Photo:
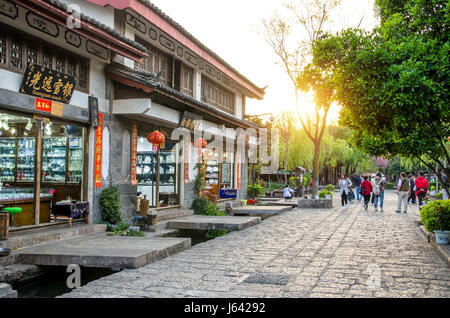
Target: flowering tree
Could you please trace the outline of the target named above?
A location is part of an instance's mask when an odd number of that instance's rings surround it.
[[[375,162],[374,163],[380,170],[384,170],[388,168],[389,164],[389,160],[382,157],[374,157],[371,159]]]

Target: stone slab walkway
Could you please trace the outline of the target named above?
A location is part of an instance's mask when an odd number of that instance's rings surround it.
[[[395,214],[396,195],[392,192],[386,192],[385,213],[375,212],[373,206],[365,212],[359,204],[352,205],[346,210],[339,209],[339,199],[335,194],[334,210],[303,210],[295,209],[270,218],[255,226],[195,246],[185,251],[138,269],[123,271],[90,283],[62,297],[251,297],[446,297],[450,297],[450,269],[417,227],[418,207],[411,204],[409,214]]]
[[[167,228],[171,229],[194,230],[219,230],[240,231],[246,228],[261,223],[261,217],[246,217],[224,216],[211,216],[193,215],[195,216],[190,216],[176,219],[172,220],[167,223]]]
[[[87,267],[110,268],[136,268],[144,266],[191,247],[191,238],[185,238],[135,237],[107,236],[104,232],[100,234],[80,236],[72,239],[63,240],[40,244],[17,251],[21,259],[21,263],[25,264],[59,266],[67,266],[71,264],[75,264]]]
[[[292,208],[291,206],[263,206],[249,205],[251,206],[246,206],[234,208],[232,210],[233,215],[239,215],[260,216],[271,216],[279,214],[293,209]]]

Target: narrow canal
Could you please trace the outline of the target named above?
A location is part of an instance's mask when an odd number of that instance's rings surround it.
[[[13,289],[17,290],[19,298],[54,298],[69,292],[73,289],[67,288],[67,280],[71,273],[66,273],[66,266],[42,266],[43,271],[38,275],[25,280],[12,283]],[[81,267],[81,287],[95,280],[111,275],[120,271],[119,269],[115,270],[109,269]],[[180,230],[170,235],[169,237],[191,237],[191,246],[192,246],[214,239],[210,234],[208,237],[208,231],[200,231]]]

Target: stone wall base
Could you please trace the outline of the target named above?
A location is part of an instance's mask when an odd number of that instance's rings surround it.
[[[333,208],[333,203],[332,199],[309,199],[311,200],[305,199],[299,199],[298,202],[298,208],[301,209],[329,209]]]

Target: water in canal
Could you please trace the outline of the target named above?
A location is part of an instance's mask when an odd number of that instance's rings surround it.
[[[71,273],[66,273],[66,267],[61,266],[56,267],[54,266],[43,267],[42,274],[26,280],[13,283],[12,286],[18,293],[18,298],[52,298],[69,292],[73,289],[68,288],[66,283],[67,279]],[[110,269],[92,268],[85,268],[81,267],[81,285],[83,286],[90,282],[117,272]]]

